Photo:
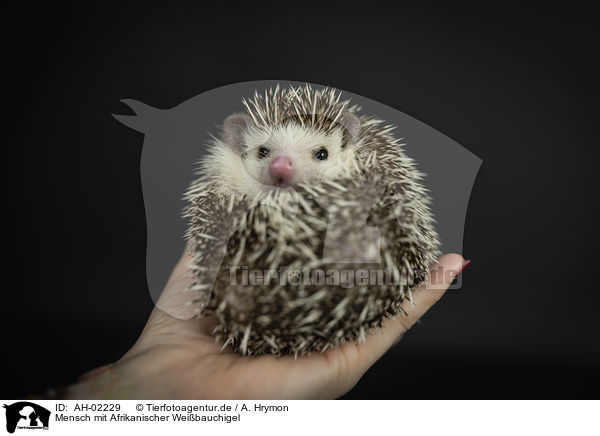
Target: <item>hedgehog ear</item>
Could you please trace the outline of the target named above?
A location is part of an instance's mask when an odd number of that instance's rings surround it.
[[[340,122],[346,130],[349,136],[351,141],[354,142],[358,139],[360,133],[361,125],[360,119],[355,115],[351,113],[347,112],[342,118]]]
[[[248,117],[242,114],[233,114],[226,118],[223,125],[223,142],[230,146],[235,151],[241,154],[243,151],[243,132],[247,127],[249,123]]]

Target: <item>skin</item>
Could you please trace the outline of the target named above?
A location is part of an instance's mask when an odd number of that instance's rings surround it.
[[[296,359],[292,356],[278,357],[271,356],[245,357],[226,349],[222,351],[220,346],[210,334],[216,323],[212,318],[194,319],[190,308],[181,304],[182,291],[189,282],[185,265],[190,260],[185,254],[174,270],[161,299],[151,314],[142,334],[132,348],[116,363],[98,369],[84,376],[81,382],[68,388],[65,396],[69,399],[334,399],[348,392],[368,369],[393,345],[442,297],[452,281],[468,263],[458,254],[444,255],[432,269],[431,279],[426,285],[413,291],[413,305],[407,300],[403,306],[408,315],[385,321],[382,330],[369,332],[366,341],[360,344],[349,343],[338,348]]]

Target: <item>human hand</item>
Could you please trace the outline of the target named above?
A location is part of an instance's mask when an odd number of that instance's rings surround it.
[[[455,277],[468,265],[459,254],[444,255],[433,267],[427,284],[413,291],[413,304],[407,300],[402,305],[408,315],[385,320],[382,329],[369,332],[365,341],[359,344],[349,343],[322,353],[317,352],[296,359],[292,356],[242,356],[226,348],[222,352],[211,333],[217,322],[213,317],[196,319],[189,307],[180,303],[190,279],[185,266],[190,260],[185,254],[174,270],[162,296],[152,313],[140,337],[131,349],[117,362],[90,373],[79,383],[68,388],[65,395],[69,399],[249,399],[325,399],[336,398],[348,392],[368,369],[374,363],[413,326],[416,321],[441,298]],[[169,315],[161,307],[177,317]]]

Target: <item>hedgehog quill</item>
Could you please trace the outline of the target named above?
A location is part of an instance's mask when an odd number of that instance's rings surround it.
[[[407,156],[401,143],[391,134],[394,128],[375,118],[359,114],[360,108],[341,98],[341,93],[329,88],[316,90],[308,85],[298,88],[272,88],[243,101],[245,113],[231,115],[225,120],[221,136],[212,140],[209,154],[200,164],[199,175],[186,194],[189,225],[186,237],[194,281],[191,288],[198,316],[215,316],[219,322],[214,334],[227,346],[244,355],[285,354],[302,355],[364,340],[370,330],[380,327],[386,317],[404,316],[401,304],[412,297],[411,290],[427,279],[427,272],[439,255],[439,239],[430,209],[430,200],[415,162]]]

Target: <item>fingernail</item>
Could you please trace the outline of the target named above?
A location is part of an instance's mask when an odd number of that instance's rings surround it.
[[[451,285],[455,285],[457,282],[457,277],[471,264],[471,260],[467,260],[462,266],[461,268],[455,276],[451,283]]]
[[[467,260],[462,266],[462,267],[457,274],[457,277],[460,274],[471,264],[471,260]]]

